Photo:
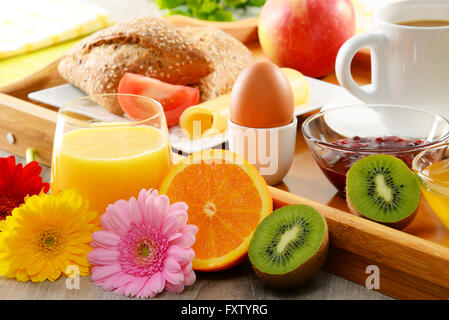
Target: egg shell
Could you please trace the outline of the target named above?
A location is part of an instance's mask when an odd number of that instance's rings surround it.
[[[287,125],[293,121],[294,113],[294,96],[288,80],[280,68],[271,62],[267,61],[260,61],[252,64],[242,71],[239,75],[232,90],[230,105],[230,120],[234,123],[241,126],[256,128],[273,128]]]

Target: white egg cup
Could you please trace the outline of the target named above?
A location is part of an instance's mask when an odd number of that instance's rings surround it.
[[[269,185],[274,185],[280,183],[290,169],[292,162],[295,150],[297,127],[297,118],[293,116],[293,121],[289,124],[284,126],[272,128],[256,128],[240,126],[228,119],[228,128],[229,150],[242,156],[255,166]]]

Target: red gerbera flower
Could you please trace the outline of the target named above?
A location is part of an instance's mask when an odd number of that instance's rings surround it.
[[[16,164],[14,155],[7,158],[0,158],[0,220],[4,220],[6,216],[10,215],[13,209],[24,203],[24,200],[27,195],[32,196],[40,193],[41,191],[48,192],[50,185],[42,181],[40,174],[42,169],[36,161],[32,161],[23,167],[22,164]]]

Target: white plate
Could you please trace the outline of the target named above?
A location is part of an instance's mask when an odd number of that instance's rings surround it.
[[[359,99],[354,96],[345,89],[341,88],[342,89],[341,93],[328,100],[323,106],[321,110],[325,110],[337,107],[346,106],[359,105],[363,105],[367,104],[365,103]],[[363,90],[369,90],[370,85],[362,86]]]

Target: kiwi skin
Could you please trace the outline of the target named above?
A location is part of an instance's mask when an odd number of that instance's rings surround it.
[[[371,219],[361,213],[354,207],[349,198],[350,197],[346,197],[347,206],[352,213],[356,215],[366,219],[372,221],[391,227],[395,229],[401,230],[407,227],[414,219],[416,215],[420,208],[423,201],[423,197],[421,193],[419,204],[414,212],[407,217],[401,220],[397,221],[393,223],[381,222],[374,220]]]
[[[323,217],[325,227],[323,239],[320,246],[314,255],[304,262],[294,270],[283,274],[271,274],[265,273],[259,270],[253,265],[253,268],[256,274],[269,285],[278,288],[291,288],[300,286],[313,276],[316,272],[320,270],[326,260],[329,246],[329,242],[328,227],[325,219]]]

